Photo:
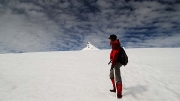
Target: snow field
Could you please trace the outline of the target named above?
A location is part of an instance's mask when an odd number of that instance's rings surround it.
[[[110,50],[95,50],[91,51],[74,51],[34,53],[12,54],[4,54],[0,55],[0,101],[116,101],[115,93],[108,92],[112,87],[109,77],[109,72],[110,66],[107,65],[109,61],[109,56]],[[126,101],[180,101],[180,62],[179,64],[180,56],[180,48],[157,48],[153,49],[149,48],[150,49],[126,49],[129,58],[129,62],[127,66],[121,68],[121,72],[123,84],[123,98],[117,100]]]

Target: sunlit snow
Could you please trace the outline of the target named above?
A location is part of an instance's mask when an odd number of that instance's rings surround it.
[[[109,78],[109,72],[110,66],[106,64],[108,64],[109,60],[109,56],[110,50],[96,50],[92,51],[74,51],[52,52],[27,53],[17,54],[0,54],[0,101],[116,101],[116,94],[108,91],[113,87]],[[147,49],[126,49],[127,54],[129,58],[129,62],[127,66],[121,67],[121,71],[123,84],[123,98],[117,100],[122,101],[180,101],[180,48],[152,48]]]

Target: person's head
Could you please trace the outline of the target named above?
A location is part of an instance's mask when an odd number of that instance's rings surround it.
[[[115,34],[111,34],[113,35],[109,35],[111,36],[107,39],[110,39],[110,41],[114,41],[118,38],[117,37]]]

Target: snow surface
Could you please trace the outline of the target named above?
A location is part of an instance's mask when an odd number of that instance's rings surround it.
[[[98,48],[93,45],[89,42],[87,42],[87,46],[83,49],[82,50],[82,51],[87,50],[100,50]]]
[[[109,56],[110,50],[99,50],[95,51],[74,51],[54,52],[34,53],[12,54],[0,54],[0,101],[116,101],[115,93],[109,92],[112,87],[109,77],[109,72],[110,66],[106,65],[109,61]],[[129,57],[129,63],[126,67],[121,67],[121,71],[123,83],[123,98],[117,100],[126,101],[180,101],[180,62],[179,64],[180,56],[180,48],[159,48],[155,49],[125,49]]]

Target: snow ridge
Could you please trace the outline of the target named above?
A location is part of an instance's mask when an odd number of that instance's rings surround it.
[[[83,50],[82,48],[82,51],[87,50],[100,50],[98,48],[93,45],[89,42],[87,42],[87,48],[86,46]]]

